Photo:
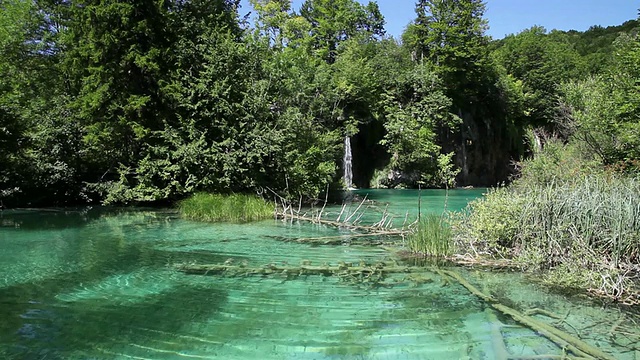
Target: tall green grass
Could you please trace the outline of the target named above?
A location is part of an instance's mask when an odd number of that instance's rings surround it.
[[[545,249],[550,258],[549,265],[553,266],[553,259],[566,253],[569,249],[574,248],[576,242],[591,249],[597,254],[608,257],[616,267],[622,262],[638,262],[640,258],[640,182],[633,178],[613,176],[608,177],[598,176],[589,176],[573,184],[549,185],[545,187],[533,188],[522,195],[531,200],[522,208],[521,221],[521,232],[518,237],[521,246]]]
[[[273,216],[274,212],[274,206],[267,201],[254,195],[236,194],[226,195],[202,193],[196,193],[189,198],[182,201],[178,204],[179,210],[183,217],[194,220],[212,222],[246,222],[267,219]]]
[[[468,215],[455,226],[457,242],[462,243],[486,253],[509,254],[524,267],[533,270],[549,270],[547,278],[554,284],[574,287],[597,288],[615,285],[617,292],[621,286],[605,279],[616,278],[618,282],[624,281],[629,286],[630,282],[622,277],[626,269],[633,269],[640,261],[640,180],[620,175],[599,173],[576,178],[571,181],[552,181],[546,184],[531,182],[524,186],[516,186],[492,191],[483,199],[470,203]]]
[[[441,257],[449,256],[453,253],[452,238],[452,232],[444,217],[433,214],[423,216],[414,232],[409,235],[407,245],[412,252],[418,253],[430,256]]]
[[[597,252],[608,256],[613,262],[640,260],[640,180],[626,177],[593,175],[588,176],[571,183],[541,185],[515,189],[500,189],[492,191],[483,199],[470,203],[470,215],[465,220],[465,226],[459,226],[464,235],[475,238],[489,246],[498,246],[521,249],[533,247],[545,252],[550,256],[546,259],[551,266],[555,257],[569,250],[576,240]]]
[[[540,272],[542,279],[553,285],[586,289],[596,289],[596,293],[605,293],[612,298],[630,296],[640,289],[636,274],[640,264],[640,179],[613,171],[605,166],[580,141],[567,144],[553,140],[534,158],[524,162],[521,177],[508,187],[491,190],[484,198],[471,202],[465,213],[453,222],[454,242],[457,249],[466,249],[472,256],[483,255],[510,257],[527,270]]]

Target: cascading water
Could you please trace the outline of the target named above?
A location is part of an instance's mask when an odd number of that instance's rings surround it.
[[[352,154],[350,138],[349,136],[345,136],[344,145],[344,153],[343,162],[344,174],[343,179],[345,183],[345,187],[350,190],[353,186],[352,160]]]

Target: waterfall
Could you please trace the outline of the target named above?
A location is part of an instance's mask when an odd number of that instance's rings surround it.
[[[353,186],[352,160],[352,156],[351,143],[349,136],[345,136],[344,145],[344,153],[343,162],[344,174],[343,179],[345,183],[345,187],[350,190]]]

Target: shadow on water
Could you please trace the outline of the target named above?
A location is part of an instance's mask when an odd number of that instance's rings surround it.
[[[194,253],[168,251],[157,246],[162,239],[154,240],[155,232],[165,230],[158,220],[172,215],[145,212],[113,217],[100,211],[88,215],[83,213],[46,214],[38,217],[32,212],[3,215],[4,224],[11,222],[22,230],[13,234],[11,229],[0,237],[7,241],[5,245],[6,256],[0,258],[6,286],[0,282],[0,359],[69,359],[71,353],[91,352],[95,348],[110,349],[119,344],[148,342],[148,337],[158,338],[158,334],[173,334],[186,324],[200,317],[206,317],[218,311],[227,300],[227,292],[171,277],[174,273],[166,267],[172,262],[220,262],[227,258],[211,251]],[[25,237],[24,229],[39,231],[54,229],[58,232],[38,234],[36,238]],[[156,219],[156,224],[149,225],[148,219]],[[150,239],[139,239],[149,233]],[[79,355],[83,359],[92,357]]]
[[[93,220],[97,219],[101,216],[100,212],[89,208],[83,209],[48,209],[45,211],[39,210],[12,210],[0,211],[0,228],[13,228],[25,230],[35,229],[39,230],[46,229],[59,229],[82,226]],[[34,214],[46,214],[46,216],[34,216]]]
[[[123,208],[98,206],[96,207],[74,208],[20,209],[0,211],[0,228],[14,228],[24,230],[49,230],[75,228],[82,227],[89,224],[94,221],[107,217],[112,217],[124,214],[131,214],[133,210],[139,214],[143,214],[150,217],[157,217],[162,216],[176,218],[178,217],[177,212],[173,210],[163,210],[136,208]]]
[[[114,304],[102,299],[76,304],[66,304],[54,301],[40,302],[3,303],[2,311],[13,315],[1,314],[4,320],[1,336],[6,357],[10,359],[67,359],[72,354],[89,354],[101,349],[111,349],[136,344],[145,344],[160,334],[166,334],[168,338],[179,331],[183,326],[199,318],[206,318],[219,311],[226,302],[227,293],[218,289],[202,288],[194,286],[178,285],[165,292],[149,297],[144,302],[127,305]],[[20,294],[15,294],[14,299],[19,298]],[[202,302],[194,303],[199,298]]]

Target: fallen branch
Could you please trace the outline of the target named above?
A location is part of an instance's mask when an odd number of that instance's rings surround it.
[[[354,212],[348,217],[347,216],[346,220],[343,222],[348,223],[351,218],[358,213],[358,212],[362,206],[365,202],[367,198],[366,194],[365,196]]]
[[[559,320],[563,320],[563,318],[562,317],[558,315],[543,309],[535,308],[528,310],[524,312],[524,315],[529,316],[540,315],[548,317],[554,319]]]
[[[499,303],[492,297],[483,293],[455,272],[446,270],[442,270],[439,272],[456,280],[464,287],[473,294],[484,300],[495,309],[506,315],[510,316],[514,320],[539,333],[556,344],[557,346],[570,352],[577,356],[582,357],[609,360],[615,360],[613,357],[603,352],[599,349],[575,337],[552,326],[525,315],[516,310]]]
[[[314,223],[327,225],[355,230],[372,232],[379,233],[386,231],[389,233],[393,233],[397,235],[400,235],[408,233],[408,230],[396,229],[385,228],[374,226],[370,226],[358,225],[351,223],[321,219],[314,217],[310,217],[303,215],[299,215],[282,212],[279,212],[276,217],[287,220],[293,220],[306,221]]]
[[[405,234],[401,231],[384,231],[382,232],[360,234],[352,234],[320,237],[298,238],[294,238],[288,239],[279,237],[279,239],[285,242],[289,242],[309,244],[320,245],[341,245],[343,244],[375,246],[386,245],[392,245],[396,242],[382,241],[383,240],[360,241],[354,241],[350,239],[383,236],[392,236]]]
[[[226,273],[236,275],[264,275],[283,274],[316,275],[329,276],[333,275],[362,274],[380,273],[381,274],[404,273],[424,273],[429,271],[422,267],[402,266],[394,264],[390,264],[382,262],[370,265],[364,264],[353,265],[348,263],[341,262],[337,266],[328,264],[320,265],[304,265],[296,266],[273,264],[268,264],[261,267],[248,267],[244,265],[222,264],[179,264],[175,265],[176,269],[187,274],[209,275],[224,274]]]
[[[267,188],[270,191],[279,199],[281,208],[278,208],[278,202],[275,200],[276,208],[274,209],[275,217],[284,220],[295,220],[327,225],[356,230],[378,233],[385,230],[398,235],[403,235],[407,233],[413,224],[405,228],[406,218],[402,229],[392,228],[392,221],[396,216],[390,216],[386,208],[380,221],[369,226],[357,225],[367,210],[362,208],[368,201],[366,196],[361,200],[355,210],[351,212],[350,207],[347,211],[347,203],[343,204],[339,213],[335,221],[324,219],[325,209],[328,202],[328,188],[327,188],[323,205],[319,212],[315,212],[311,215],[301,214],[301,203],[299,203],[298,210],[294,211],[289,201],[272,190]]]
[[[469,266],[479,266],[488,267],[496,269],[513,269],[518,268],[517,264],[507,259],[490,259],[479,257],[473,257],[458,255],[454,255],[446,259],[458,265]]]
[[[636,306],[640,305],[640,291],[636,290],[627,290],[624,297],[619,295],[614,295],[607,291],[600,289],[589,288],[587,291],[590,295],[601,298],[610,300],[614,302],[620,303],[627,306]]]

